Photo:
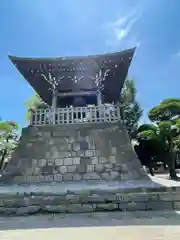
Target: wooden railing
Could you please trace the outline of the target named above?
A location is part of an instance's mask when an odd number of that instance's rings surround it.
[[[57,108],[54,112],[49,109],[40,109],[35,111],[31,111],[31,117],[30,124],[38,126],[43,125],[49,125],[53,124],[60,125],[62,124],[89,123],[112,122],[116,122],[120,120],[120,110],[118,106],[114,105],[99,105],[101,106],[85,107],[77,107],[61,108]]]

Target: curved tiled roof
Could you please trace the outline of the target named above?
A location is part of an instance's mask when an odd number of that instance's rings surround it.
[[[72,91],[89,90],[96,89],[95,80],[95,76],[97,72],[101,69],[106,70],[110,69],[107,77],[104,83],[104,88],[103,93],[108,102],[116,101],[119,100],[119,96],[129,69],[130,64],[136,48],[132,48],[127,50],[119,52],[102,54],[98,55],[94,55],[71,57],[64,57],[42,58],[27,58],[23,57],[9,56],[10,60],[14,63],[16,67],[28,82],[41,97],[43,100],[49,104],[51,104],[52,97],[52,93],[48,89],[51,87],[41,74],[47,76],[49,72],[55,77],[63,77],[62,81],[59,83],[58,88],[59,91]],[[81,80],[76,84],[72,80],[75,76]]]

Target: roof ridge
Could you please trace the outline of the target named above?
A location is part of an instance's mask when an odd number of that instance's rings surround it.
[[[50,61],[67,60],[74,60],[79,59],[96,58],[106,56],[112,56],[120,54],[124,54],[128,52],[135,52],[136,48],[137,47],[134,47],[132,48],[117,52],[106,53],[102,54],[93,54],[85,56],[69,56],[53,57],[46,57],[42,58],[36,57],[21,57],[10,55],[8,55],[9,59],[14,60],[25,60],[29,61],[28,60],[40,61],[44,60],[42,61]]]

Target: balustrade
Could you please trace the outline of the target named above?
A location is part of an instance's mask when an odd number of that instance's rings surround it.
[[[91,123],[112,122],[116,122],[120,120],[120,110],[118,106],[114,105],[106,104],[108,105],[104,105],[89,107],[75,107],[61,108],[57,108],[54,112],[50,109],[40,109],[35,111],[31,111],[31,115],[30,124],[33,125],[39,126],[44,125],[50,125],[54,124],[59,125],[64,124]]]

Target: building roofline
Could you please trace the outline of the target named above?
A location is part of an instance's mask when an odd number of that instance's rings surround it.
[[[114,56],[128,53],[134,53],[136,49],[136,47],[134,47],[129,49],[117,52],[108,53],[100,54],[93,54],[85,56],[80,56],[58,57],[46,57],[42,58],[34,57],[21,57],[12,55],[8,55],[8,56],[11,61],[16,60],[21,60],[27,61],[31,60],[36,61],[56,61],[71,60],[86,59],[90,58],[90,59],[94,58],[98,58],[106,56]]]

